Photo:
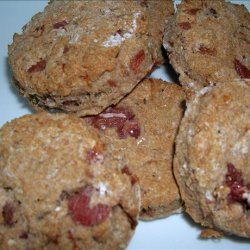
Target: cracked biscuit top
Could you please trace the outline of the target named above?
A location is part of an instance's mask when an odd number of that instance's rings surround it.
[[[107,145],[107,149],[119,163],[122,170],[130,175],[133,181],[139,183],[141,191],[141,198],[142,202],[141,207],[140,218],[146,220],[150,220],[166,216],[181,211],[181,202],[179,192],[172,171],[172,164],[174,152],[174,142],[183,113],[183,103],[185,99],[185,95],[182,87],[157,79],[153,79],[147,78],[138,84],[135,89],[115,106],[111,106],[103,112],[96,116],[90,116],[86,119],[93,126],[98,129],[100,135],[104,140]]]
[[[173,4],[171,0],[127,1],[88,0],[84,1],[52,1],[42,12],[35,15],[28,24],[24,26],[22,34],[14,34],[13,42],[9,47],[9,59],[13,72],[15,83],[23,95],[29,99],[32,105],[38,109],[57,109],[78,114],[79,116],[98,113],[108,106],[117,102],[126,94],[131,91],[136,84],[150,72],[154,66],[162,63],[161,47],[163,31],[166,20],[173,14]]]

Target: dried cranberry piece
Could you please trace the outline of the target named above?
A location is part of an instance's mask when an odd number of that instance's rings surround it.
[[[69,23],[65,20],[61,20],[63,21],[60,21],[56,23],[53,24],[53,28],[57,29],[62,28],[63,28]]]
[[[87,151],[86,160],[88,163],[99,162],[101,163],[103,160],[103,155],[100,150],[101,149],[99,149],[96,147],[93,148]]]
[[[128,137],[128,136],[136,138],[138,138],[140,134],[140,129],[139,124],[135,121],[131,120],[133,121],[127,120],[129,121],[125,121],[124,125],[122,127],[118,127],[117,130],[117,132],[120,138],[123,139]]]
[[[20,239],[28,239],[28,232],[24,232],[26,231],[22,232],[19,236]]]
[[[124,166],[121,171],[123,173],[128,175],[129,177],[130,175],[131,184],[133,185],[139,181],[137,180],[139,180],[137,176],[132,174],[132,173],[128,167],[129,166]]]
[[[90,207],[90,202],[92,194],[94,190],[92,186],[86,186],[85,188],[77,193],[76,193],[69,198],[68,203],[68,207],[71,213],[72,219],[77,223],[79,223],[85,226],[94,226],[99,224],[105,221],[108,217],[110,213],[110,208],[108,205],[99,203],[96,205],[92,207]]]
[[[99,129],[103,130],[109,127],[116,128],[116,130],[118,134],[121,139],[127,138],[129,136],[136,138],[138,138],[140,134],[140,127],[138,123],[135,119],[135,115],[129,110],[125,108],[121,107],[110,107],[100,114],[96,116],[91,116],[87,118],[86,119],[95,127]]]
[[[46,65],[46,61],[42,59],[40,61],[33,65],[28,69],[28,73],[32,73],[39,72],[45,69]]]
[[[250,71],[246,66],[242,64],[239,60],[235,59],[234,62],[234,67],[238,75],[242,78],[250,79]]]
[[[14,223],[14,207],[12,203],[8,202],[5,202],[7,203],[3,206],[2,215],[4,220],[4,224],[10,226],[12,226]]]
[[[145,58],[145,54],[144,50],[141,50],[131,59],[130,64],[130,69],[132,69],[132,71],[136,73],[138,70],[141,64],[144,60]]]
[[[244,182],[242,177],[242,173],[236,169],[234,165],[232,163],[228,163],[227,166],[228,172],[227,170],[226,179],[226,184],[229,188],[230,186],[230,192],[228,197],[230,201],[234,201],[241,202],[243,201],[243,196],[242,196],[245,190],[244,186]]]
[[[198,52],[202,54],[206,54],[212,56],[213,56],[217,53],[216,52],[215,48],[210,48],[205,46],[201,44],[199,47]]]

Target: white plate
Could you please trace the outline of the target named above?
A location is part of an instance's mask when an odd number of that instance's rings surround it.
[[[250,249],[250,241],[242,238],[227,237],[220,240],[199,240],[199,234],[201,229],[198,225],[194,224],[190,218],[183,214],[171,216],[165,219],[162,219],[151,222],[140,222],[134,235],[127,249],[228,249]],[[25,99],[19,96],[16,90],[11,84],[11,74],[8,66],[7,57],[7,46],[11,43],[14,32],[20,32],[23,25],[28,22],[33,15],[39,11],[41,11],[46,4],[47,1],[0,1],[0,88],[0,126],[14,118],[19,117],[25,114],[33,113]],[[167,69],[162,67],[153,73],[153,77],[171,80]],[[250,9],[250,2],[248,1],[232,1],[237,3],[244,4]]]

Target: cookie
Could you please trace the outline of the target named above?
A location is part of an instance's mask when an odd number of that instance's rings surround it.
[[[250,14],[245,6],[230,3],[223,0],[209,1],[211,0],[183,0],[177,7],[177,11],[169,26],[166,27],[163,44],[165,48],[168,52],[170,61],[176,71],[179,75],[179,79],[182,85],[193,90],[197,90],[203,87],[219,82],[229,81],[233,79],[250,79],[250,31]]]
[[[155,79],[145,79],[127,96],[117,105],[110,107],[99,115],[86,118],[90,124],[97,128],[100,132],[100,138],[104,137],[105,143],[109,146],[109,150],[120,166],[122,171],[130,175],[133,181],[139,183],[141,190],[141,196],[142,202],[140,215],[140,219],[149,220],[167,216],[173,213],[181,211],[181,204],[179,192],[172,172],[172,165],[175,137],[183,111],[182,105],[184,100],[184,92],[180,86]]]
[[[131,182],[131,178],[116,167],[116,163],[101,142],[95,130],[79,118],[63,114],[57,114],[53,115],[44,112],[33,115],[28,115],[17,119],[7,124],[0,129],[0,202],[1,206],[0,225],[0,249],[124,249],[132,235],[135,228],[140,206],[140,193],[138,185]]]
[[[50,111],[60,110],[69,113],[74,113],[80,116],[99,113],[108,106],[117,103],[121,98],[132,90],[146,75],[152,71],[153,67],[160,64],[163,60],[161,49],[163,32],[165,23],[173,13],[173,4],[171,0],[131,1],[85,0],[87,1],[53,1],[40,13],[36,14],[24,28],[22,34],[14,34],[13,42],[9,47],[9,60],[13,73],[14,81],[23,96],[27,97],[34,108],[38,110],[43,109]]]
[[[206,227],[213,228],[219,231],[244,237],[250,238],[250,168],[249,164],[250,160],[250,108],[250,87],[249,82],[242,80],[232,82],[225,82],[213,87],[206,87],[199,91],[193,100],[187,103],[187,109],[181,124],[176,144],[176,153],[174,161],[174,173],[179,186],[182,199],[184,200],[187,213],[192,217],[194,221]]]

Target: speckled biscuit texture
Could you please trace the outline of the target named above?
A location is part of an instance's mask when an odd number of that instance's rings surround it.
[[[210,0],[183,0],[177,7],[177,11],[175,15],[166,27],[163,44],[169,55],[170,62],[179,75],[179,79],[182,85],[192,90],[196,90],[214,83],[227,81],[234,79],[250,79],[250,15],[246,7],[221,0],[212,1]]]
[[[44,112],[33,115],[29,115],[16,119],[0,128],[0,205],[1,209],[0,220],[0,249],[8,249],[103,249],[124,249],[133,233],[139,212],[140,202],[140,191],[136,183],[132,184],[131,179],[126,173],[122,173],[105,149],[96,132],[81,119],[63,114],[51,115]]]
[[[180,189],[181,196],[185,203],[186,210],[196,222],[208,227],[230,234],[250,238],[250,146],[250,87],[249,82],[242,80],[234,82],[229,82],[221,83],[213,87],[206,87],[197,92],[193,100],[188,102],[184,117],[181,124],[176,144],[176,153],[174,163],[174,173]]]
[[[140,219],[150,220],[166,216],[181,211],[181,204],[179,192],[172,172],[172,166],[175,138],[183,112],[184,93],[181,87],[175,84],[171,84],[161,80],[153,79],[145,79],[127,96],[117,105],[109,108],[97,116],[87,118],[88,122],[90,123],[100,131],[100,135],[108,146],[108,149],[120,165],[122,171],[130,175],[133,181],[139,183],[141,190],[141,195],[142,201]]]
[[[80,116],[99,113],[108,106],[117,103],[121,98],[132,90],[155,66],[160,64],[163,60],[161,49],[164,26],[168,19],[173,13],[173,2],[169,0],[157,0],[141,1],[127,0],[123,1],[109,0],[87,0],[83,1],[52,1],[42,12],[35,15],[28,24],[24,26],[22,34],[14,34],[13,42],[9,47],[9,61],[13,72],[14,80],[22,95],[28,98],[33,107],[37,109],[58,110],[71,113],[75,113]]]

